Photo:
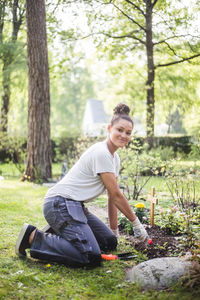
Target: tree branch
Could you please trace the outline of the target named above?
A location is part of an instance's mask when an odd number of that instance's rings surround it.
[[[199,54],[197,54],[187,58],[182,58],[181,60],[168,63],[164,64],[159,64],[155,66],[155,69],[159,67],[163,67],[172,65],[184,62],[184,61],[188,61],[195,58],[200,56],[200,52]]]
[[[145,17],[145,13],[144,12],[141,8],[131,1],[129,0],[125,0],[125,1],[133,6]]]
[[[131,34],[135,31],[133,31],[128,34],[116,36],[112,36],[111,34],[107,33],[103,33],[103,32],[99,34],[104,34],[105,36],[115,39],[127,38],[125,37],[131,38],[138,41],[144,45],[146,44],[145,41],[142,40]]]
[[[126,17],[132,22],[138,26],[138,27],[144,31],[146,31],[144,27],[142,26],[132,18],[128,15],[121,9],[116,5],[113,3],[111,4],[118,10]]]
[[[1,2],[0,9],[0,42],[4,41],[3,40],[3,30],[4,24],[5,12],[6,0],[4,0],[2,4]]]
[[[158,42],[152,44],[155,45],[153,46],[158,45],[164,43],[166,43],[167,40],[176,39],[174,38],[188,37],[189,36],[195,38],[199,38],[199,36],[195,36],[190,34],[187,34],[183,35],[175,35],[167,38]]]
[[[152,8],[155,6],[158,0],[154,0],[154,2],[152,4]]]
[[[145,41],[142,40],[133,35],[132,34],[136,31],[131,31],[130,33],[122,35],[116,36],[114,36],[108,33],[102,32],[94,32],[82,37],[78,38],[72,38],[67,40],[73,41],[82,40],[95,35],[104,35],[110,38],[116,39],[129,38],[133,38],[131,39],[136,40],[138,41],[144,45],[146,44]]]
[[[166,41],[164,42],[171,51],[175,56],[178,56],[175,50],[176,49],[173,49]]]
[[[25,12],[25,7],[24,9],[19,7],[19,0],[14,0],[13,3],[12,11],[13,15],[13,19],[12,26],[13,24],[12,40],[15,41],[17,40],[17,38],[20,27],[22,24]]]

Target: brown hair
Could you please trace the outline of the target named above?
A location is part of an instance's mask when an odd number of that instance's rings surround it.
[[[113,110],[114,113],[112,118],[111,121],[111,126],[113,126],[115,122],[116,122],[121,119],[122,119],[126,120],[132,123],[132,126],[134,126],[134,124],[132,119],[129,115],[130,111],[129,105],[128,107],[127,105],[123,103],[119,103]]]

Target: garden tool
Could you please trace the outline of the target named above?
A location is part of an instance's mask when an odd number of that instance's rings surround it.
[[[135,253],[131,252],[124,252],[126,253],[121,253],[116,255],[110,254],[101,254],[102,259],[105,260],[118,260],[116,259],[125,260],[129,260],[137,257],[138,256],[133,254]],[[145,244],[145,245],[152,244],[152,239],[148,239]]]
[[[101,254],[102,259],[105,260],[118,260],[116,259],[125,260],[129,260],[137,257],[138,256],[133,254],[135,253],[131,252],[127,252],[125,253],[121,253],[116,255],[110,254]]]

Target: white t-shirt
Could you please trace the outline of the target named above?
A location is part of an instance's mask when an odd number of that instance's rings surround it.
[[[102,180],[101,181],[100,173],[109,172],[114,173],[117,178],[119,174],[120,162],[119,156],[115,151],[114,155],[111,154],[107,146],[107,141],[102,141],[104,142],[99,142],[93,145],[89,148],[82,154],[80,158],[64,177],[63,179],[59,181],[56,185],[49,189],[44,199],[59,195],[63,197],[78,201],[90,201],[98,196],[106,192],[105,186]]]

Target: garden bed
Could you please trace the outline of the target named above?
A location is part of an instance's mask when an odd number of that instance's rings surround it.
[[[139,244],[134,246],[137,251],[140,251],[146,255],[148,259],[163,257],[178,256],[182,256],[186,254],[189,250],[189,249],[186,245],[182,243],[182,236],[177,236],[169,235],[166,230],[162,229],[158,226],[155,225],[154,227],[150,227],[146,228],[150,238],[152,239],[152,244],[148,244],[148,246],[145,246],[143,242]],[[131,235],[127,237],[127,240],[131,241],[134,245],[134,239]]]

